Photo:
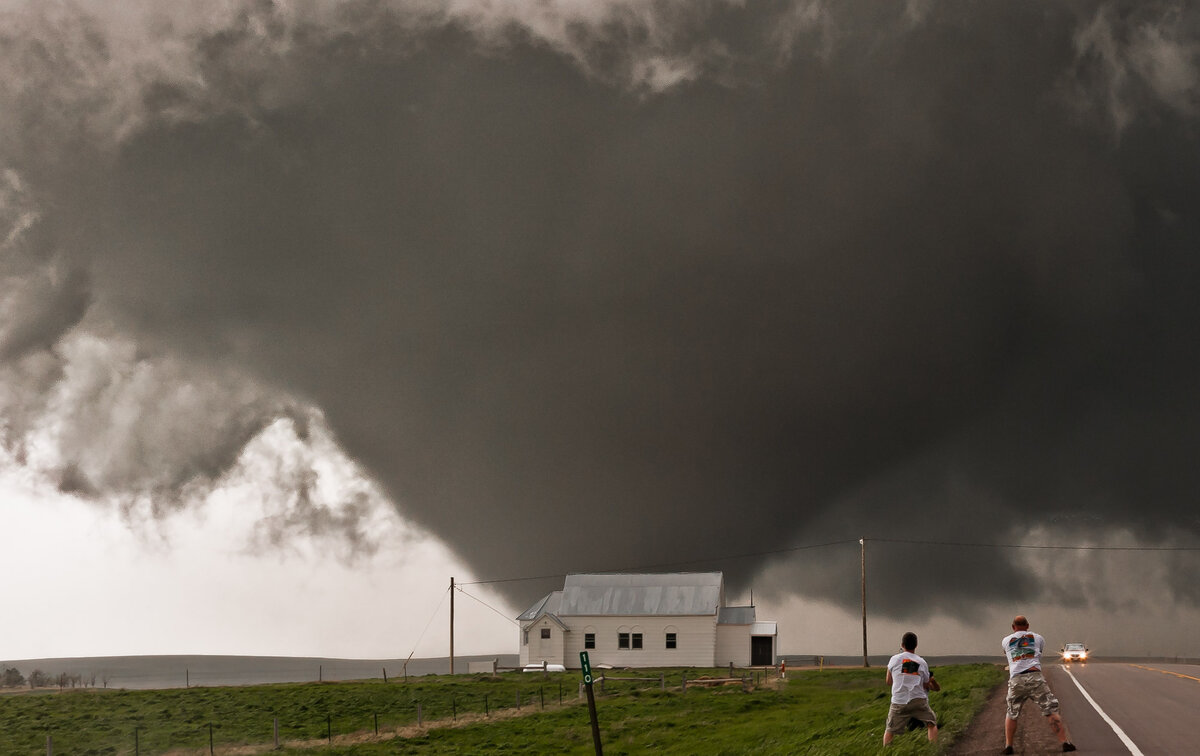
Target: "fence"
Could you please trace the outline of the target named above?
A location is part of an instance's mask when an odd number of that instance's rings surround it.
[[[577,672],[554,673],[549,681],[541,675],[456,676],[404,682],[402,678],[359,682],[215,688],[198,687],[151,691],[66,692],[60,696],[12,696],[0,716],[0,728],[9,730],[9,735],[0,734],[0,752],[37,753],[44,743],[46,755],[99,751],[139,756],[177,749],[214,755],[254,748],[329,744],[356,741],[373,734],[385,738],[415,734],[428,727],[575,705],[584,697]],[[749,691],[774,673],[770,670],[739,670],[739,676],[725,677],[726,669],[659,672],[656,676],[604,673],[597,680],[600,694],[611,698],[638,689],[687,692],[688,687],[736,684]],[[104,701],[108,712],[97,715],[94,708],[74,721],[72,707]],[[41,701],[48,706],[22,719],[9,718]]]
[[[150,754],[170,749],[184,748],[216,754],[255,745],[298,745],[322,740],[331,745],[340,739],[365,734],[396,736],[434,725],[444,725],[468,719],[480,719],[573,704],[574,680],[552,684],[503,686],[482,694],[452,694],[448,698],[433,696],[373,711],[358,707],[350,712],[308,710],[261,718],[259,725],[240,723],[237,727],[218,720],[199,723],[193,727],[169,726],[150,717],[124,722],[108,722],[104,745],[119,753]],[[74,753],[93,746],[65,732],[46,732],[45,737],[46,756],[54,756],[56,745],[59,753]]]

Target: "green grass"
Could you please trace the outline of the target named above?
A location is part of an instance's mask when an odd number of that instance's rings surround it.
[[[210,723],[217,752],[223,747],[272,743],[273,718],[279,718],[282,741],[324,741],[331,723],[335,743],[321,752],[333,754],[590,754],[594,751],[586,704],[577,700],[578,672],[549,675],[522,674],[420,677],[401,682],[318,683],[145,691],[88,690],[0,695],[0,753],[45,753],[46,734],[53,734],[55,754],[133,754],[135,726],[140,754],[156,754],[172,749],[208,749]],[[596,699],[605,754],[857,754],[878,752],[889,699],[882,669],[792,670],[786,683],[763,685],[744,693],[740,686],[678,690],[682,670],[666,670],[668,690],[660,691],[656,683],[609,683]],[[930,699],[941,720],[943,745],[961,732],[1004,674],[999,667],[984,664],[939,667],[938,678],[944,688]],[[416,723],[418,701],[426,729],[415,737],[339,745],[338,736],[373,733],[377,716],[381,734]],[[936,754],[920,732],[899,736],[888,754]],[[491,718],[454,727],[442,726],[454,718],[473,719],[484,713],[485,699]],[[686,670],[689,677],[726,675],[724,670]],[[289,746],[280,752],[297,754],[313,752]],[[512,717],[519,693],[523,716]],[[640,671],[636,676],[657,676],[659,671]],[[558,706],[560,684],[565,705]]]

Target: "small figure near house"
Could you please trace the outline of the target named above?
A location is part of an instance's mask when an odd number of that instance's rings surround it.
[[[926,727],[928,740],[936,743],[938,730],[937,717],[929,705],[928,690],[940,691],[940,686],[936,681],[925,660],[915,653],[918,639],[915,633],[905,632],[901,640],[901,652],[891,657],[887,666],[886,682],[892,687],[891,703],[883,737],[883,745],[889,745],[896,734],[903,733],[913,720],[919,721]]]

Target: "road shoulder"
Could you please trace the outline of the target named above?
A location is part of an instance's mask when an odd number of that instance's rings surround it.
[[[1002,753],[1004,746],[1004,725],[1006,706],[1007,683],[1001,683],[989,695],[988,699],[964,732],[947,750],[947,756],[976,756],[984,754],[996,755]],[[1040,714],[1035,707],[1028,707],[1033,711],[1023,710],[1014,742],[1014,751],[1018,754],[1061,754],[1061,746]]]

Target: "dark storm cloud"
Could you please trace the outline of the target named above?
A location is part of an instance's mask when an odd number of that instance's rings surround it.
[[[1197,332],[1197,18],[1181,6],[1142,3],[1083,10],[1032,3],[865,4],[834,10],[815,4],[622,6],[596,20],[420,16],[350,2],[317,25],[258,4],[224,26],[186,37],[194,76],[135,77],[130,118],[93,108],[120,138],[47,142],[23,131],[7,162],[48,198],[63,257],[90,270],[91,312],[150,349],[235,366],[320,407],[346,449],[385,485],[406,515],[439,534],[484,578],[671,563],[834,538],[1020,539],[1036,528],[1064,540],[1129,531],[1149,543],[1196,535]],[[1013,552],[906,552],[893,543],[875,586],[887,611],[905,612],[904,583],[931,585],[945,605],[1051,591],[1018,570]],[[795,592],[855,598],[856,571],[814,553],[796,555]],[[51,82],[56,69],[9,38],[4,49]],[[740,589],[763,560],[718,563]],[[89,56],[116,54],[85,33]],[[82,101],[72,80],[61,97]]]

